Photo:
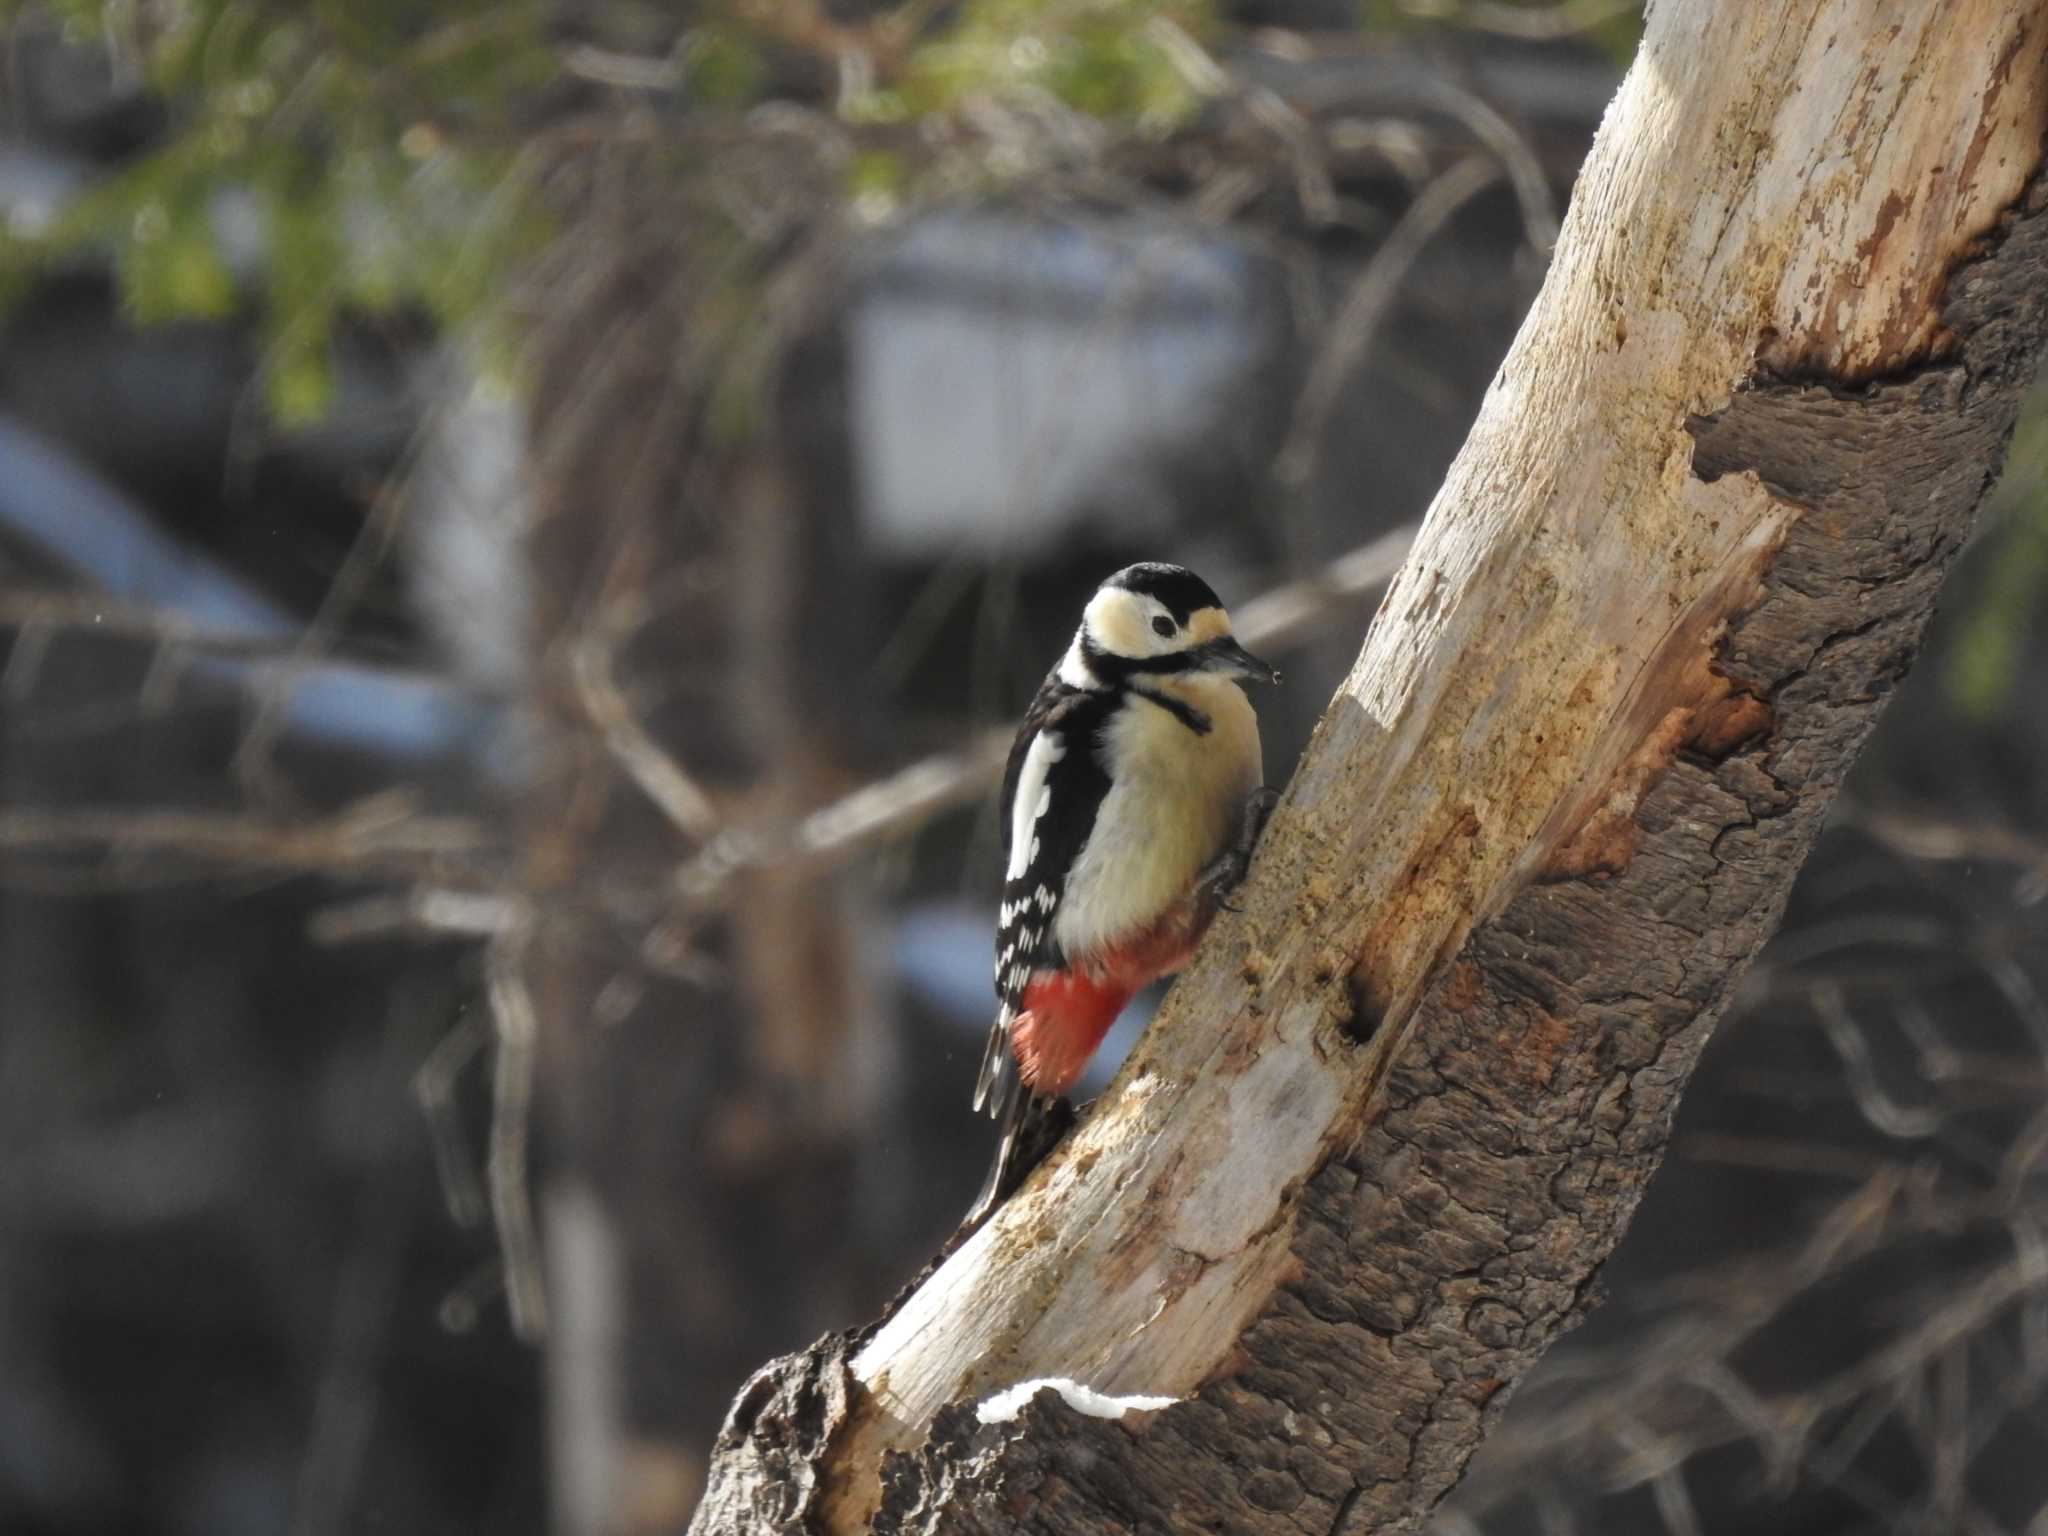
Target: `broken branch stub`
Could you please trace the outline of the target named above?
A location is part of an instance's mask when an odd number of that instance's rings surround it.
[[[1096,1530],[1105,1517],[1175,1528],[1376,1532],[1412,1528],[1448,1489],[1519,1376],[1575,1318],[1657,1163],[1687,1074],[1733,984],[1774,925],[1835,788],[1913,653],[1945,569],[1993,475],[2042,346],[2048,233],[2037,176],[2048,109],[2048,4],[1977,0],[1914,12],[1861,0],[1654,7],[1642,49],[1586,163],[1549,277],[1347,681],[1316,733],[1239,900],[1090,1118],[1014,1200],[853,1347],[846,1408],[825,1434],[816,1528],[905,1532]],[[1008,1424],[980,1424],[971,1401],[1039,1376],[1186,1400],[1134,1423],[1085,1420],[1041,1398]],[[744,1433],[717,1462],[696,1530],[724,1531],[749,1476]]]

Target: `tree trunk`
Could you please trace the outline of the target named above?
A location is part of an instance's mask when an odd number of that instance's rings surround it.
[[[1773,927],[1837,786],[1914,651],[1943,574],[1995,472],[2043,343],[2048,224],[2040,169],[2048,100],[2048,0],[1958,0],[1944,7],[1865,0],[1664,0],[1587,162],[1544,289],[1263,842],[1238,918],[1225,918],[1095,1112],[1017,1197],[869,1331],[770,1366],[743,1393],[719,1445],[695,1531],[1063,1532],[1099,1529],[1377,1532],[1412,1529],[1450,1488],[1521,1374],[1577,1318],[1663,1151],[1682,1086],[1737,979]],[[1038,1376],[1182,1401],[1114,1422],[1042,1395],[1011,1423],[981,1425],[973,1401]]]

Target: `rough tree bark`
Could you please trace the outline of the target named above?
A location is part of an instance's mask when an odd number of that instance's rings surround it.
[[[1915,650],[1942,576],[1995,472],[2043,343],[2048,201],[2040,171],[2048,103],[2048,0],[1732,0],[1714,5],[1665,0],[1588,159],[1544,289],[1264,841],[1238,917],[1224,921],[1093,1115],[1016,1199],[872,1328],[769,1366],[743,1391],[720,1443],[695,1531],[1062,1532],[1113,1529],[1376,1532],[1413,1529],[1452,1485],[1523,1371],[1590,1303],[1595,1277],[1657,1165],[1685,1079],[1744,966],[1770,932],[1843,774]],[[1044,1393],[1011,1424],[980,1425],[972,1401],[1040,1375],[1182,1400],[1156,1413],[1090,1420]]]

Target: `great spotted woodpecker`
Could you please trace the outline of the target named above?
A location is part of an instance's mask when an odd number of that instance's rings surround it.
[[[1139,989],[1183,966],[1244,866],[1273,797],[1263,789],[1258,719],[1237,680],[1279,681],[1279,673],[1238,644],[1217,594],[1194,573],[1174,565],[1141,562],[1111,575],[1091,597],[1070,647],[1033,698],[1008,759],[1002,798],[1005,865],[994,978],[1000,1003],[976,1086],[975,1103],[1001,1122],[998,1156],[967,1221],[975,1224],[1012,1191],[1045,1149],[1045,1127],[1119,1013]]]

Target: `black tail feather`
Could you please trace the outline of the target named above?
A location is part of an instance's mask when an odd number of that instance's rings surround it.
[[[978,1111],[986,1109],[993,1118],[1002,1118],[1015,1083],[1017,1067],[1012,1053],[1009,1032],[1010,1012],[1005,1008],[991,1027],[974,1091],[973,1106]]]
[[[1000,1127],[997,1151],[985,1183],[963,1222],[963,1229],[973,1229],[1015,1192],[1076,1121],[1074,1110],[1064,1098],[1032,1093],[1013,1072],[1002,1084],[998,1115]]]

